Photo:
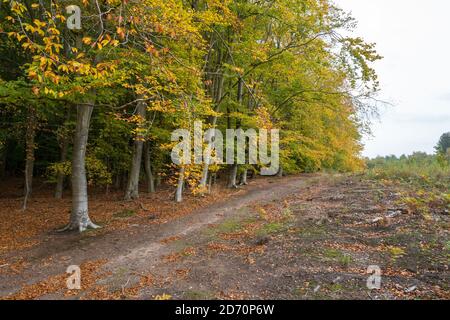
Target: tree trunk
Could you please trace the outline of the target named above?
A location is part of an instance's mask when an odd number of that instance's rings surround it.
[[[63,195],[64,185],[65,176],[63,172],[59,172],[57,176],[57,182],[55,192],[55,198],[58,199],[62,199]],[[63,163],[67,160],[68,151],[69,147],[69,139],[68,137],[64,137],[62,143],[60,157],[60,162]]]
[[[237,182],[238,164],[236,163],[231,166],[229,175],[228,188],[237,188]],[[239,105],[242,105],[243,95],[243,79],[239,77],[238,88],[237,97],[237,101]],[[231,125],[230,110],[228,106],[227,111],[227,128],[231,130]],[[236,129],[240,129],[241,125],[241,121],[240,120],[236,120]]]
[[[209,175],[208,190],[209,193],[211,193],[212,187],[216,182],[217,174],[215,173],[213,173]]]
[[[240,185],[248,185],[247,177],[248,173],[248,169],[246,169],[242,172],[240,180]]]
[[[58,199],[62,199],[63,195],[64,185],[65,175],[62,173],[58,173],[55,194],[55,198]],[[69,140],[65,139],[62,146],[61,150],[60,161],[64,163],[67,159]]]
[[[162,183],[161,177],[158,173],[156,176],[155,186],[156,188],[160,187]]]
[[[221,72],[217,72],[216,76],[215,76],[212,88],[213,88],[211,94],[213,98],[213,102],[215,105],[215,112],[219,112],[220,108],[221,101],[223,97],[224,80],[224,76]],[[204,162],[203,166],[202,175],[200,182],[200,187],[206,188],[208,181],[208,177],[209,167],[210,163]],[[211,116],[209,121],[213,128],[215,128],[217,123],[217,116]],[[219,57],[218,62],[219,67],[222,63],[222,57]],[[207,144],[212,143],[214,137],[212,136],[210,141],[206,141]]]
[[[212,186],[212,182],[213,178],[211,173],[208,178],[208,193],[211,193]]]
[[[2,150],[1,151],[0,169],[0,177],[5,178],[6,176],[6,166],[7,156],[8,150],[7,152],[8,147],[8,143],[6,141],[6,143]]]
[[[61,143],[60,162],[62,163],[66,161],[68,152],[70,139],[69,138],[69,133],[67,132],[63,132],[63,135]],[[65,176],[64,174],[60,172],[57,176],[57,182],[55,192],[55,198],[58,199],[62,199],[63,195],[64,185]],[[70,106],[67,112],[66,118],[66,122],[70,120],[72,110]]]
[[[119,190],[121,187],[121,173],[117,173],[114,177],[114,188],[115,190]]]
[[[128,181],[128,171],[124,171],[122,175],[121,174],[120,185],[120,189],[122,190],[126,190],[127,185]]]
[[[184,177],[185,169],[183,166],[181,169],[180,167],[178,182],[176,191],[175,196],[175,202],[177,203],[181,203],[183,199],[182,193],[183,195]]]
[[[25,211],[27,207],[28,200],[32,193],[34,162],[35,158],[34,157],[36,145],[35,147],[36,120],[36,116],[35,109],[31,107],[29,111],[27,122],[26,139],[26,152],[25,173],[24,200],[22,210]]]
[[[284,171],[283,173],[283,168],[280,166],[279,170],[277,174],[277,177],[283,177]]]
[[[148,188],[147,192],[150,193],[154,193],[155,191],[155,183],[152,171],[151,164],[150,146],[148,142],[146,142],[144,148],[144,155],[145,163],[144,163],[147,180],[147,188]]]
[[[133,157],[131,167],[131,171],[129,176],[128,183],[125,196],[125,200],[139,199],[139,188],[140,172],[142,161],[142,157],[144,141],[144,138],[141,132],[138,132],[134,144]],[[146,107],[147,109],[146,103],[142,101],[138,103],[136,114],[141,118],[141,121],[144,121],[146,117]],[[138,126],[142,129],[142,123]]]
[[[69,231],[76,230],[82,232],[88,229],[100,228],[91,221],[89,215],[87,181],[85,163],[86,153],[89,131],[90,121],[93,110],[93,105],[77,105],[77,122],[75,132],[73,151],[72,166],[72,210],[69,225],[60,231]]]
[[[239,165],[235,164],[230,167],[228,184],[228,188],[237,188],[237,182],[236,184],[237,176],[238,166]]]

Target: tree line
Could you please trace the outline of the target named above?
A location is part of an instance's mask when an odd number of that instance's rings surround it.
[[[419,185],[424,189],[434,190],[435,195],[443,191],[443,195],[448,195],[450,191],[450,132],[442,134],[435,148],[435,154],[428,154],[424,152],[414,152],[410,155],[404,154],[400,156],[392,155],[383,157],[379,156],[375,158],[366,160],[367,171],[366,172],[369,177],[388,180],[393,180],[398,183],[405,182],[415,186]]]
[[[181,202],[185,191],[204,195],[218,176],[225,177],[230,188],[246,184],[248,175],[257,175],[260,169],[258,165],[173,164],[170,158],[171,132],[180,128],[192,130],[195,121],[203,121],[205,128],[229,129],[280,128],[280,174],[325,170],[352,171],[362,166],[360,137],[368,130],[369,116],[376,112],[376,95],[379,84],[372,63],[380,59],[374,45],[346,35],[355,27],[355,19],[328,0],[73,0],[48,1],[27,0],[0,0],[0,175],[4,177],[20,175],[24,177],[24,210],[33,191],[33,177],[44,177],[55,184],[55,198],[61,198],[66,189],[70,189],[72,208],[67,230],[84,230],[97,227],[89,217],[88,186],[101,186],[107,189],[123,190],[125,199],[138,199],[140,180],[146,179],[146,192],[153,192],[163,183],[173,186],[176,201]],[[74,19],[66,9],[70,4],[81,8],[81,30],[68,28],[68,19]]]

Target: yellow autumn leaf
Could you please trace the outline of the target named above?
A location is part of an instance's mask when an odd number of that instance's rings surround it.
[[[92,38],[90,37],[84,37],[82,40],[83,43],[87,45],[91,44],[92,42]]]

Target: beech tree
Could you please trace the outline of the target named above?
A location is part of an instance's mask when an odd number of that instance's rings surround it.
[[[138,1],[116,0],[73,1],[1,0],[0,51],[1,56],[0,87],[1,117],[14,118],[14,129],[0,127],[0,159],[3,173],[20,171],[24,177],[24,210],[32,191],[33,172],[55,183],[55,198],[62,198],[67,178],[71,178],[72,211],[66,230],[84,230],[98,227],[89,217],[88,186],[120,190],[127,200],[139,199],[139,186],[145,176],[148,193],[154,192],[162,183],[173,190],[175,202],[182,202],[184,194],[205,195],[219,175],[231,189],[248,185],[248,173],[257,174],[263,164],[250,165],[247,145],[245,164],[222,165],[208,162],[174,165],[170,158],[172,132],[180,128],[192,133],[196,122],[201,120],[204,129],[281,129],[281,166],[278,175],[326,169],[350,172],[362,166],[360,138],[367,128],[367,115],[375,111],[372,101],[378,90],[377,76],[370,64],[381,58],[375,51],[375,45],[365,43],[362,39],[340,36],[339,30],[353,28],[353,19],[329,0],[222,0],[146,0]],[[216,140],[213,134],[202,140],[203,149]],[[42,138],[52,142],[47,151],[40,149]],[[47,161],[37,169],[34,159]],[[19,149],[16,141],[23,141]]]

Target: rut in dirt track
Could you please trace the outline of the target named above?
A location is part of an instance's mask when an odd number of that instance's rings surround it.
[[[253,189],[243,196],[233,198],[225,203],[211,206],[197,213],[184,217],[165,225],[159,226],[148,238],[144,236],[145,241],[124,254],[117,255],[109,261],[108,266],[115,266],[126,265],[132,269],[133,265],[148,264],[159,256],[167,254],[166,246],[160,240],[171,237],[184,237],[192,234],[210,225],[231,217],[242,208],[254,203],[272,201],[286,197],[295,192],[298,192],[300,188],[306,184],[304,177],[300,178],[285,179],[282,183],[273,182],[266,186]]]

